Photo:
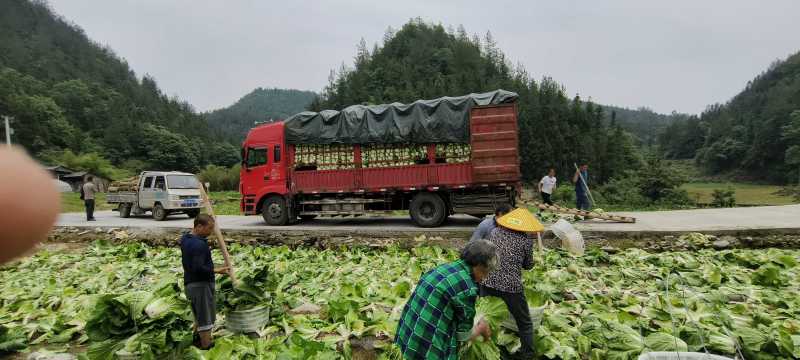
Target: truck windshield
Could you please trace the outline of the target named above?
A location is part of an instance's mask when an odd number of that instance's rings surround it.
[[[168,185],[170,189],[195,189],[199,188],[199,183],[195,177],[191,175],[168,175],[167,178]]]

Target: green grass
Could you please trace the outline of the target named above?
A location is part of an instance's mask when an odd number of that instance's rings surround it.
[[[736,191],[735,195],[737,205],[784,205],[797,203],[792,197],[776,194],[782,187],[774,185],[766,185],[739,183],[705,182],[691,182],[682,186],[689,194],[690,198],[700,204],[709,204],[712,200],[712,194],[715,189],[724,189],[731,185]]]
[[[236,191],[224,191],[220,192],[210,192],[209,196],[212,201],[214,211],[216,215],[242,215],[239,208],[241,195]]]
[[[239,208],[239,193],[235,191],[226,191],[222,192],[210,192],[209,195],[214,205],[214,210],[217,215],[240,215]],[[79,193],[72,192],[68,193],[62,193],[61,202],[61,212],[84,212],[84,203],[79,197]],[[95,211],[108,210],[114,210],[115,206],[107,203],[105,193],[96,193]]]
[[[85,212],[84,201],[80,199],[80,194],[76,192],[61,193],[61,212]],[[95,211],[110,210],[114,208],[113,206],[106,203],[105,198],[105,193],[95,193]]]

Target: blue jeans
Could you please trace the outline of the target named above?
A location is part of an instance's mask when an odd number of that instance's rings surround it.
[[[576,208],[582,210],[590,210],[591,205],[587,194],[586,193],[582,194],[576,193]]]

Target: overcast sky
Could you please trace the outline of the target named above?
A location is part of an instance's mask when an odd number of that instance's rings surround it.
[[[357,43],[363,37],[370,45],[381,40],[387,27],[399,28],[412,17],[455,27],[461,23],[469,33],[485,34],[488,29],[512,62],[523,64],[534,77],[550,76],[565,85],[570,95],[577,93],[601,103],[630,107],[647,106],[659,112],[701,112],[708,104],[726,101],[744,87],[745,83],[775,60],[800,50],[800,0],[747,1],[743,0],[674,1],[612,0],[596,1],[492,1],[372,0],[322,1],[286,0],[281,1],[249,0],[202,1],[193,0],[49,0],[55,11],[83,28],[91,39],[112,47],[119,56],[125,58],[138,75],[151,74],[166,93],[187,100],[201,111],[227,106],[256,87],[294,88],[319,91],[326,84],[329,71],[344,62],[351,65]]]

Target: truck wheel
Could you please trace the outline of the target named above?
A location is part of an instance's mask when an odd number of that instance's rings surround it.
[[[410,206],[410,213],[411,217],[416,224],[421,227],[436,227],[442,224],[447,216],[445,203],[440,196],[434,193],[418,193],[412,200]]]
[[[299,216],[301,220],[306,221],[312,220],[318,217],[316,216],[318,215],[301,215]]]
[[[152,216],[154,220],[158,221],[162,221],[166,219],[167,217],[167,212],[163,207],[161,204],[157,204],[153,207],[152,212]]]
[[[120,205],[119,208],[119,213],[121,218],[129,218],[131,213],[131,205]]]
[[[191,210],[187,210],[185,213],[191,218],[196,218],[200,213],[200,209],[193,209]]]
[[[267,224],[275,226],[286,225],[288,221],[288,211],[284,198],[279,196],[272,196],[265,200],[262,209],[262,216]]]

